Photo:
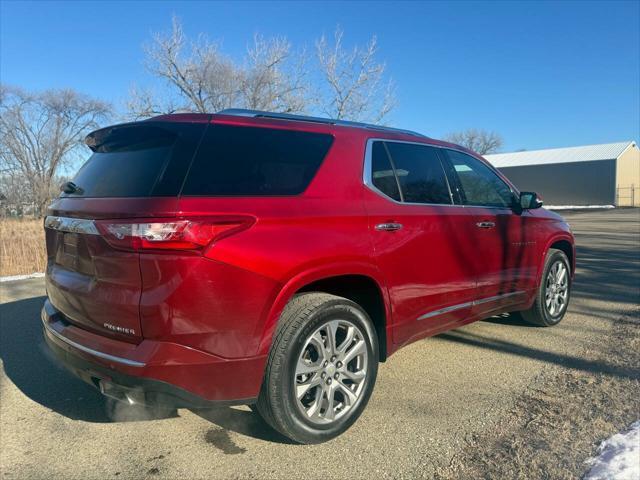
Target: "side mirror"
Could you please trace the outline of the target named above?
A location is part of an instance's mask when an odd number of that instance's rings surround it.
[[[520,192],[519,202],[519,206],[521,210],[536,209],[542,207],[543,203],[542,201],[535,192]]]

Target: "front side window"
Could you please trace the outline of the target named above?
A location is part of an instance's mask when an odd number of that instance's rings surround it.
[[[310,183],[328,152],[333,140],[332,135],[299,131],[214,124],[208,128],[188,174],[182,193],[186,196],[245,196],[294,195],[302,193]]]
[[[444,171],[436,149],[432,147],[414,144],[394,142],[385,142],[393,166],[401,188],[403,201],[410,203],[441,204],[451,204],[452,202]]]
[[[494,172],[486,165],[477,159],[471,156],[461,152],[452,150],[446,150],[448,156],[460,184],[462,190],[461,194],[463,203],[467,205],[505,207],[511,207],[513,202],[513,194],[507,184]]]

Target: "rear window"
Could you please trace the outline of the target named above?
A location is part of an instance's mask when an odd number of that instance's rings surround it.
[[[421,145],[395,142],[386,142],[389,154],[393,163],[403,195],[404,202],[434,204],[451,204],[452,202],[445,174],[437,152],[435,148]]]
[[[201,144],[188,174],[182,194],[188,196],[249,196],[294,195],[302,193],[312,180],[331,146],[333,139],[331,135],[297,131],[221,125],[210,125]]]
[[[61,194],[63,196],[102,197],[123,197],[174,196],[178,193],[196,146],[205,128],[205,124],[172,124],[164,122],[122,125],[100,130],[89,135],[86,142],[94,153],[80,169],[73,180],[79,189],[75,194]]]
[[[374,186],[384,194],[397,201],[401,201],[397,178],[388,156],[386,148],[383,142],[374,142],[372,150],[372,182]]]

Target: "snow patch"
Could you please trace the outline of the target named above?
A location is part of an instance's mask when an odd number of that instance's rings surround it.
[[[579,206],[575,205],[544,205],[544,208],[551,210],[570,210],[577,209],[575,210],[586,209],[612,209],[616,207],[613,205],[583,205]]]
[[[0,283],[7,282],[29,279],[34,278],[39,278],[44,277],[45,274],[42,272],[35,272],[33,273],[24,275],[4,276],[0,277]]]
[[[591,467],[590,471],[586,474],[583,480],[635,480],[640,479],[640,421],[635,421],[627,431],[616,434],[601,443],[598,449],[599,456],[586,461]]]

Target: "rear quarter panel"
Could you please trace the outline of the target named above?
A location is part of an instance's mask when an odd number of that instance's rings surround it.
[[[145,256],[142,265],[144,287],[141,302],[144,334],[171,340],[181,336],[181,342],[226,358],[234,358],[264,353],[268,350],[277,320],[284,306],[297,289],[312,281],[335,275],[360,273],[372,276],[377,273],[371,262],[371,243],[367,234],[368,224],[362,202],[361,171],[365,140],[356,136],[337,133],[331,149],[307,190],[302,195],[282,197],[182,197],[179,202],[179,215],[249,215],[255,218],[255,224],[249,229],[221,240],[210,247],[203,258],[175,262],[161,256]],[[200,319],[191,327],[179,319]],[[171,282],[172,269],[182,272]]]

